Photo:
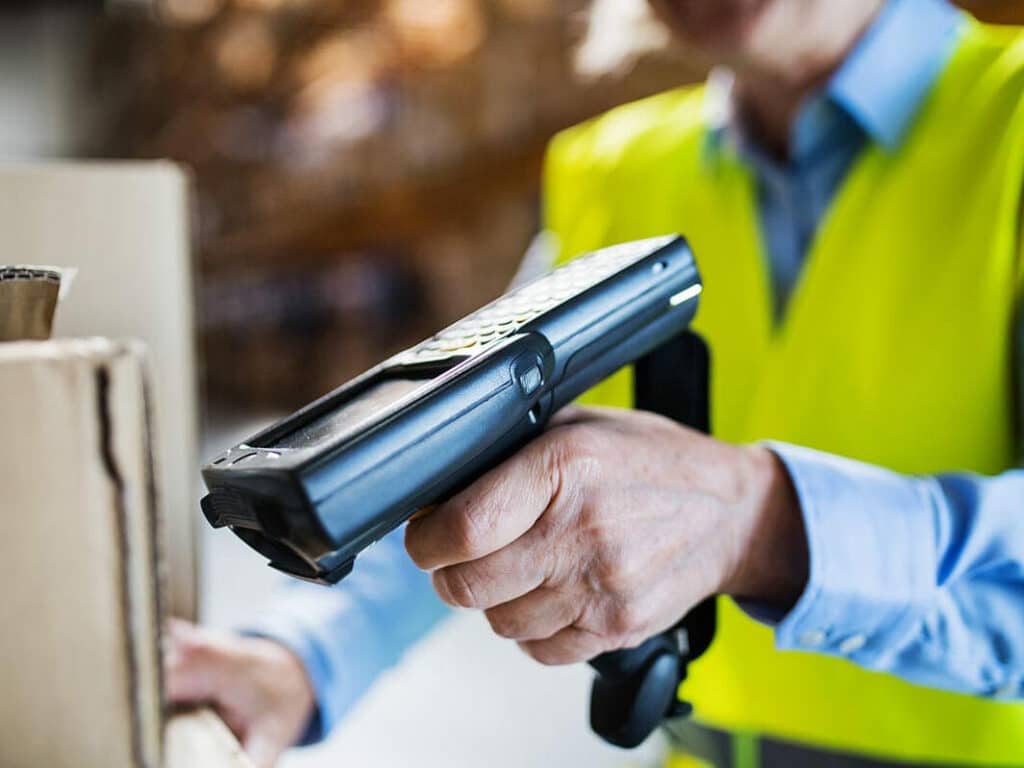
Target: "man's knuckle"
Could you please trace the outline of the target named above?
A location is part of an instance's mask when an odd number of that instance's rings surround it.
[[[220,655],[220,650],[212,643],[205,640],[194,640],[189,642],[181,644],[177,647],[177,652],[182,666],[203,665],[216,662]]]
[[[639,607],[632,603],[619,603],[610,611],[608,628],[613,636],[620,640],[624,641],[638,633],[644,622],[644,616]]]
[[[543,665],[548,666],[555,666],[564,664],[563,655],[560,649],[551,644],[544,644],[537,646],[532,646],[526,651],[534,660]]]
[[[617,573],[620,566],[622,543],[620,534],[609,524],[600,510],[593,508],[588,508],[586,514],[588,530],[591,538],[594,554],[604,570],[611,574]]]
[[[522,636],[524,627],[519,617],[512,612],[505,610],[491,610],[486,612],[486,616],[491,627],[495,634],[508,639],[516,639]]]
[[[479,587],[474,576],[466,566],[459,566],[453,568],[449,568],[445,574],[448,593],[454,603],[458,606],[466,608],[477,607]]]
[[[593,552],[592,570],[597,589],[604,593],[617,594],[626,590],[629,582],[629,571],[622,550],[622,542],[612,535],[602,526],[598,526],[595,532],[595,538]]]
[[[486,528],[480,521],[480,517],[485,511],[481,508],[470,508],[466,507],[455,519],[452,534],[452,542],[464,556],[473,557],[481,554],[484,543]]]
[[[584,425],[575,425],[565,429],[560,445],[561,451],[560,458],[577,474],[586,474],[599,459],[603,446],[599,435],[591,427]]]

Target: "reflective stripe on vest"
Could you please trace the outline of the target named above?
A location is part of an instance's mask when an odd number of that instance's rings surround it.
[[[802,444],[915,474],[959,469],[994,474],[1013,465],[1014,447],[1010,332],[1020,280],[1018,231],[1024,175],[1024,38],[1019,30],[970,25],[898,151],[869,146],[854,164],[820,226],[799,283],[779,325],[774,325],[766,263],[759,238],[754,184],[747,170],[729,153],[705,156],[701,87],[678,90],[622,107],[556,137],[548,155],[545,188],[547,225],[558,239],[562,259],[611,243],[677,231],[689,237],[706,283],[696,327],[709,341],[713,355],[712,422],[716,435],[735,442],[769,438]],[[749,619],[728,600],[720,600],[720,633],[710,652],[696,664],[684,692],[706,724],[880,757],[971,765],[1024,764],[1024,706],[920,688],[884,674],[868,672],[840,659],[773,651],[771,630]],[[623,373],[595,389],[588,401],[628,405],[630,376]]]
[[[881,759],[877,757],[862,757],[849,752],[837,752],[829,749],[794,743],[741,731],[727,732],[696,723],[693,719],[669,720],[663,730],[670,744],[684,750],[673,752],[663,768],[913,768],[917,763]],[[933,763],[934,768],[960,768],[959,764]]]

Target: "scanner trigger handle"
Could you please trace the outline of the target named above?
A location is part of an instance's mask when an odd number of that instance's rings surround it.
[[[714,637],[716,622],[716,603],[713,595],[697,605],[675,626],[635,647],[602,654],[589,662],[597,672],[591,692],[590,721],[592,730],[607,742],[625,748],[637,747],[667,718],[686,716],[692,712],[692,705],[678,699],[678,688],[687,676],[688,665],[706,651]],[[688,331],[678,335],[636,362],[634,366],[635,407],[664,415],[706,433],[710,431],[709,398],[708,390],[710,361],[707,349],[700,337]]]

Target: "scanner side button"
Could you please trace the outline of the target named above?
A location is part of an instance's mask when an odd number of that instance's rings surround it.
[[[524,370],[519,371],[517,376],[519,385],[522,391],[526,395],[530,395],[537,391],[543,382],[543,374],[539,364],[535,364]]]

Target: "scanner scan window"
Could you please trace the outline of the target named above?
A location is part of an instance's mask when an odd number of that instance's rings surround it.
[[[377,413],[391,405],[423,385],[425,380],[395,379],[386,379],[373,385],[356,397],[334,410],[330,411],[271,442],[261,447],[271,448],[294,449],[316,447],[343,436],[351,436],[369,424]]]

